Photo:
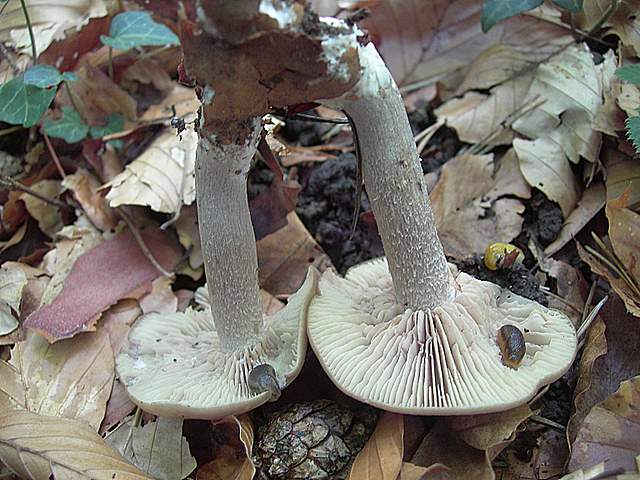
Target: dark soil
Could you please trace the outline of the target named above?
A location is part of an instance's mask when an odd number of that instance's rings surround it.
[[[521,234],[512,242],[526,252],[528,248],[528,240],[531,238],[542,247],[546,247],[556,239],[562,227],[564,220],[561,209],[558,204],[550,200],[539,190],[533,189],[531,198],[526,203],[526,207],[524,215],[524,221]],[[527,260],[531,259],[530,255]]]
[[[421,155],[421,163],[424,174],[429,173],[438,169],[447,161],[455,156],[460,149],[462,144],[458,138],[456,133],[453,129],[446,127],[441,127],[433,136],[428,143]],[[409,120],[414,136],[430,126],[437,120],[433,110],[429,105],[414,111],[409,114]]]

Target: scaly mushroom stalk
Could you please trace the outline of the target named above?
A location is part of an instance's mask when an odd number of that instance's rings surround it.
[[[222,348],[232,350],[249,342],[259,335],[263,323],[258,284],[258,267],[254,233],[251,221],[247,197],[247,177],[260,135],[261,127],[261,118],[251,118],[241,130],[248,132],[235,143],[222,144],[212,132],[200,130],[196,161],[196,185],[199,226],[204,263],[213,318]]]
[[[404,104],[397,86],[374,46],[359,47],[362,72],[360,80],[349,94],[336,101],[329,102],[345,110],[355,124],[362,161],[363,178],[382,241],[398,302],[414,309],[430,309],[450,300],[453,295],[449,270],[441,243],[438,237],[425,183]]]

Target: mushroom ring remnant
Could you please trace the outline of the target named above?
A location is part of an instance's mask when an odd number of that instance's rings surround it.
[[[325,370],[337,386],[348,395],[380,408],[400,413],[432,415],[474,414],[505,410],[526,402],[543,386],[559,378],[573,361],[577,343],[575,330],[569,318],[559,312],[542,306],[489,282],[477,280],[452,268],[456,293],[453,299],[429,311],[407,309],[397,303],[385,258],[364,263],[351,269],[344,279],[329,271],[325,272],[320,282],[320,294],[313,299],[309,312],[308,329],[310,342]],[[497,342],[498,331],[505,323],[516,326],[523,332],[527,352],[517,369],[504,366]]]
[[[249,374],[256,365],[269,364],[275,370],[280,388],[284,388],[297,376],[302,367],[306,351],[305,327],[309,304],[317,289],[317,270],[310,268],[304,283],[283,309],[265,319],[262,333],[252,341],[236,349],[222,349],[216,332],[210,307],[200,311],[190,308],[184,313],[165,314],[151,313],[140,319],[131,330],[128,343],[116,360],[116,369],[132,400],[144,410],[157,415],[172,417],[215,419],[248,411],[270,400],[271,391],[255,392],[249,385]]]

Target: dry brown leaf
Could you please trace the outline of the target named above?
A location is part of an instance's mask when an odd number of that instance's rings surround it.
[[[102,421],[114,378],[114,357],[108,334],[103,328],[96,333],[87,334],[51,345],[41,336],[33,332],[28,332],[25,340],[15,345],[11,352],[11,358],[9,362],[0,361],[0,404],[5,407],[22,408],[37,414],[73,418],[84,421],[97,430]],[[9,389],[5,390],[5,385],[12,385]]]
[[[544,251],[545,255],[551,256],[558,252],[561,248],[574,238],[591,219],[604,207],[605,201],[605,189],[603,183],[594,183],[582,193],[582,197],[577,206],[566,219],[560,232],[556,240],[547,246]]]
[[[151,292],[140,298],[139,303],[143,313],[145,314],[153,312],[164,313],[175,313],[177,310],[178,300],[172,289],[173,278],[167,277],[160,277],[153,281]]]
[[[157,90],[164,91],[173,89],[175,84],[171,77],[162,64],[153,58],[148,58],[140,57],[123,72],[123,82],[138,82],[142,84],[151,84]]]
[[[589,288],[580,271],[568,263],[550,258],[546,258],[540,262],[541,269],[556,281],[556,289],[558,297],[552,296],[548,297],[549,303],[549,307],[562,311],[570,318],[576,327],[580,324],[584,308],[586,293]]]
[[[11,265],[4,264],[0,270],[0,335],[6,335],[18,328],[18,319],[20,315],[20,308],[23,291],[28,282],[27,276],[23,270],[15,266],[15,264]]]
[[[103,435],[113,427],[121,422],[136,408],[136,405],[131,401],[125,388],[117,378],[113,383],[109,400],[107,406],[104,418],[99,430],[99,434]]]
[[[440,464],[436,464],[426,467],[419,466],[409,462],[403,462],[401,471],[398,480],[435,480],[439,478],[446,479],[448,478],[447,473],[451,470],[447,467]]]
[[[455,98],[450,100],[435,111],[436,115],[446,120],[447,125],[455,129],[460,139],[465,142],[475,144],[485,141],[487,145],[498,145],[510,143],[513,137],[513,133],[505,128],[505,123],[510,116],[514,115],[526,97],[531,83],[531,75],[525,75],[492,88],[488,95],[476,92],[468,92],[461,99]],[[491,141],[487,140],[491,137]]]
[[[297,291],[306,276],[309,266],[312,265],[322,271],[331,266],[331,260],[316,242],[302,223],[294,210],[287,215],[287,225],[257,242],[257,248],[260,286],[275,296],[292,294]]]
[[[625,267],[627,271],[635,282],[636,286],[640,286],[640,215],[625,207],[626,205],[626,197],[618,200],[608,201],[606,208],[606,215],[609,221],[609,237],[615,254]]]
[[[132,416],[106,438],[107,442],[119,452],[129,461],[156,480],[180,480],[188,476],[196,468],[196,460],[191,454],[186,438],[182,436],[183,418],[174,419],[158,417],[142,426],[134,426]]]
[[[508,196],[529,197],[529,190],[516,165],[513,155],[509,153],[502,158],[500,169],[494,176],[493,155],[476,156],[472,155],[462,155],[450,160],[443,166],[441,176],[430,196],[440,238],[447,254],[460,259],[483,252],[489,244],[498,241],[507,242],[516,237],[520,232],[523,220],[519,213],[524,212],[524,206],[518,199],[504,197]]]
[[[605,460],[608,469],[622,468],[625,472],[637,472],[636,455],[640,454],[640,378],[638,376],[621,383],[620,388],[612,395],[592,409],[584,420],[575,440],[572,445],[572,452],[568,470],[574,470],[590,467]]]
[[[222,440],[214,449],[214,460],[204,465],[198,469],[196,480],[251,480],[255,473],[256,469],[251,459],[251,454],[254,438],[253,425],[248,415],[243,415],[239,417],[232,416],[214,424],[216,437]]]
[[[628,195],[627,200],[628,207],[635,210],[640,204],[640,162],[634,159],[628,157],[616,150],[607,149],[603,154],[606,161],[605,165],[607,173],[606,183],[607,202],[620,197],[625,193]]]
[[[154,211],[166,213],[177,213],[183,204],[189,205],[195,200],[195,156],[198,139],[195,130],[190,127],[179,135],[171,128],[159,135],[147,149],[136,159],[125,167],[125,170],[110,181],[102,188],[111,187],[106,197],[112,207],[123,205],[135,205],[148,206]]]
[[[636,56],[640,56],[640,20],[637,15],[640,4],[637,0],[627,0],[623,2],[615,2],[615,9],[612,15],[609,10],[614,2],[613,0],[584,0],[582,12],[577,17],[577,25],[585,30],[589,30],[606,18],[604,25],[606,30],[601,35],[605,35],[608,33],[614,33],[621,39],[623,44]]]
[[[367,3],[373,13],[361,23],[373,37],[396,81],[402,86],[419,82],[432,82],[465,68],[484,51],[498,44],[527,56],[530,62],[543,59],[559,49],[568,39],[566,30],[545,21],[530,17],[515,17],[496,25],[486,34],[482,33],[480,20],[482,4],[472,0],[431,0],[427,2],[416,0],[384,0]]]
[[[60,0],[56,1],[40,0],[26,0],[26,4],[36,41],[37,54],[43,53],[53,41],[65,37],[65,31],[72,28],[79,29],[88,22],[90,18],[102,17],[108,14],[107,3],[103,0]],[[3,10],[0,28],[0,42],[9,42],[14,45],[24,53],[31,55],[31,43],[28,30],[20,0],[9,0],[7,5]]]
[[[573,400],[572,414],[567,427],[567,435],[570,441],[574,440],[583,420],[594,405],[602,401],[618,389],[621,381],[640,374],[640,357],[637,352],[640,341],[640,324],[637,319],[626,312],[624,304],[616,295],[611,296],[592,325],[587,336],[583,354],[578,365],[578,377]]]
[[[34,196],[27,193],[23,193],[20,198],[24,201],[26,209],[33,218],[37,220],[40,230],[52,238],[63,225],[59,207],[47,202],[42,201]],[[62,190],[60,182],[56,180],[42,180],[30,186],[30,188],[46,198],[53,199],[57,199]]]
[[[107,445],[101,437],[82,422],[70,419],[44,416],[25,411],[4,411],[0,416],[0,460],[24,479],[35,480],[49,480],[52,474],[56,479],[91,480],[151,480],[151,478],[124,460],[117,452]]]
[[[493,460],[502,449],[514,439],[518,427],[533,414],[527,404],[502,412],[493,413],[489,414],[451,417],[444,419],[444,423],[460,438],[475,449],[486,451],[489,459]]]
[[[73,196],[80,205],[85,213],[96,227],[103,231],[111,230],[115,228],[117,222],[114,212],[108,205],[105,199],[98,191],[100,185],[97,179],[85,169],[80,168],[73,174],[67,175],[62,182],[62,186],[73,192]]]
[[[472,447],[454,434],[444,422],[437,422],[425,438],[411,460],[415,464],[421,466],[431,466],[435,464],[440,464],[449,468],[449,478],[456,479],[494,480],[495,476],[489,460],[485,452]]]
[[[172,106],[175,107],[175,115],[188,121],[193,120],[200,105],[200,101],[197,97],[194,89],[185,87],[178,84],[169,92],[159,104],[151,105],[139,119],[140,123],[162,123],[169,125],[173,113]]]
[[[197,220],[197,214],[195,205],[190,205],[180,209],[180,215],[175,223],[175,226],[180,242],[185,249],[189,251],[189,266],[194,270],[202,268],[204,262],[203,258],[200,238]]]
[[[403,435],[404,429],[403,416],[395,413],[385,412],[380,418],[373,433],[363,448],[356,457],[350,471],[348,480],[366,480],[370,479],[395,480],[400,473],[402,467],[403,451]]]

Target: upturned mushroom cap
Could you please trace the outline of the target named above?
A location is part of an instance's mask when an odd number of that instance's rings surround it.
[[[326,372],[341,390],[354,398],[383,409],[401,413],[431,415],[473,414],[505,410],[526,402],[543,386],[559,378],[573,361],[577,346],[575,330],[570,320],[563,314],[517,295],[492,283],[478,280],[451,267],[455,285],[455,299],[429,311],[413,311],[397,304],[391,279],[385,259],[377,259],[352,268],[344,279],[329,271],[324,273],[320,282],[320,294],[313,299],[309,312],[308,329],[310,342]],[[522,331],[526,345],[525,357],[517,368],[508,367],[503,362],[497,339],[499,329],[505,325],[514,325]]]
[[[309,304],[317,290],[318,274],[314,268],[310,268],[304,283],[284,308],[266,319],[262,334],[239,349],[225,351],[221,348],[209,307],[200,311],[189,308],[185,313],[165,314],[151,313],[138,320],[129,334],[128,343],[116,360],[116,369],[132,400],[144,410],[157,415],[172,417],[215,419],[248,411],[270,400],[270,392],[255,392],[249,385],[249,374],[255,366],[268,364],[275,370],[279,387],[283,388],[293,381],[302,368],[306,351],[305,327]]]

